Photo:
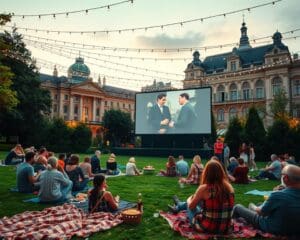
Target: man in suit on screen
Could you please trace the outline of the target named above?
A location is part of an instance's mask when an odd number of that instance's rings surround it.
[[[171,121],[169,125],[170,128],[175,128],[174,131],[176,133],[193,133],[193,131],[197,121],[197,116],[195,112],[194,107],[190,104],[189,99],[189,94],[187,93],[181,93],[179,97],[179,104],[182,106],[180,111],[176,122]]]
[[[153,131],[155,131],[155,133],[159,133],[161,134],[166,133],[169,127],[169,123],[171,119],[171,115],[168,106],[165,106],[167,100],[166,95],[165,93],[162,93],[157,96],[157,103],[153,106],[151,108],[149,112],[148,118],[148,122],[149,122],[151,126]]]

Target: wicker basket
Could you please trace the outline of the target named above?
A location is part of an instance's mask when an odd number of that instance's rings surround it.
[[[122,212],[122,218],[124,222],[124,223],[133,224],[139,224],[141,222],[142,216],[141,212],[135,209],[127,209]]]
[[[149,169],[145,168],[143,170],[144,175],[153,175],[155,171],[154,167],[153,169]]]

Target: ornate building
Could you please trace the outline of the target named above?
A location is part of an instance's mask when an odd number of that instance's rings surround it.
[[[134,119],[135,97],[135,92],[128,90],[114,87],[106,85],[106,80],[104,76],[101,83],[100,76],[97,83],[92,81],[93,80],[89,77],[90,73],[88,66],[84,64],[84,59],[79,56],[74,64],[69,67],[68,72],[68,77],[58,77],[58,73],[56,68],[54,69],[53,76],[44,74],[40,74],[40,78],[42,82],[42,87],[47,89],[50,91],[52,102],[52,107],[51,116],[63,118],[67,122],[70,124],[76,124],[81,121],[87,123],[92,130],[94,137],[99,128],[105,111],[111,109],[118,109],[130,113],[132,119]]]
[[[288,48],[282,41],[282,35],[278,32],[274,33],[272,44],[255,47],[251,47],[247,34],[246,23],[242,22],[240,42],[238,47],[234,47],[232,51],[211,56],[206,57],[202,62],[200,59],[200,54],[197,50],[193,54],[193,61],[187,65],[185,72],[184,88],[190,88],[202,86],[212,86],[212,98],[213,112],[219,129],[227,128],[230,118],[236,116],[241,117],[245,117],[248,112],[249,107],[254,104],[259,110],[259,112],[266,126],[270,125],[272,121],[270,114],[270,104],[273,100],[275,95],[280,89],[284,89],[289,100],[287,109],[295,117],[300,118],[300,61],[296,55],[292,58]]]

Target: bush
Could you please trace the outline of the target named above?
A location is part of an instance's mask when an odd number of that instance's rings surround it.
[[[80,153],[86,152],[89,147],[90,147],[92,142],[91,139],[92,134],[91,131],[85,124],[81,123],[76,127],[77,128],[72,129],[71,137],[72,151],[75,152],[82,152]]]

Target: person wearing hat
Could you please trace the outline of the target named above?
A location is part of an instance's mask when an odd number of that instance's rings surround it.
[[[117,163],[115,158],[116,158],[115,154],[113,153],[111,153],[109,158],[106,163],[107,174],[110,175],[117,175],[121,172],[119,171],[121,170],[117,169]]]
[[[131,157],[126,165],[126,175],[131,176],[140,175],[139,170],[137,168],[135,162],[136,164],[135,158],[133,157]]]

